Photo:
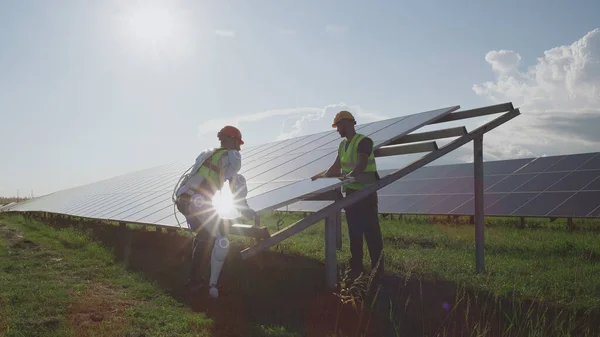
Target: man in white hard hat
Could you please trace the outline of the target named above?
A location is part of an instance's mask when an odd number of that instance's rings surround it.
[[[254,219],[257,213],[249,207],[246,200],[247,190],[245,178],[238,173],[241,168],[241,161],[240,146],[244,143],[239,130],[232,126],[225,126],[217,135],[221,143],[220,148],[205,150],[199,155],[189,174],[184,177],[176,192],[176,198],[175,202],[178,209],[185,217],[190,229],[197,233],[193,243],[192,264],[188,286],[195,291],[202,285],[201,278],[198,274],[198,269],[205,264],[207,252],[199,246],[199,237],[202,232],[207,233],[213,241],[214,245],[211,254],[210,266],[209,295],[214,298],[218,297],[217,282],[226,257],[229,250],[229,240],[227,236],[228,221],[222,218],[218,213],[213,202],[214,195],[223,188],[226,181],[229,183],[233,198],[233,205],[242,215],[242,219]]]

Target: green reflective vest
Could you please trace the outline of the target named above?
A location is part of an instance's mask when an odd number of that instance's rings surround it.
[[[211,157],[204,161],[197,172],[197,174],[203,176],[212,190],[213,193],[221,189],[224,183],[224,173],[220,165],[222,156],[226,153],[228,149],[220,148],[213,153]]]
[[[347,148],[346,149],[347,139],[345,139],[341,142],[338,150],[338,154],[340,158],[341,167],[343,174],[348,174],[358,165],[358,145],[366,136],[357,133],[351,140]],[[377,173],[377,168],[373,151],[372,150],[368,158],[368,163],[364,171],[366,173]],[[344,185],[342,189],[345,193],[348,189],[358,190],[367,186],[371,183],[353,183]]]

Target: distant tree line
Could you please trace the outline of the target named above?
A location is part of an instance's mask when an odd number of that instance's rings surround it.
[[[26,197],[0,197],[0,204],[3,205],[8,204],[14,202],[19,202],[24,201],[30,199]]]

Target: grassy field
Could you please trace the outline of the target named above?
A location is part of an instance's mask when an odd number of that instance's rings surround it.
[[[194,313],[166,294],[156,285],[134,274],[126,272],[120,264],[115,263],[112,253],[80,232],[70,229],[58,231],[47,226],[18,217],[3,218],[0,227],[0,334],[4,336],[138,336],[142,335],[179,336],[210,336],[209,329],[212,321],[202,313]]]
[[[566,220],[561,219],[551,222],[547,219],[526,219],[526,229],[520,229],[520,218],[486,218],[485,241],[485,259],[486,271],[480,275],[475,273],[475,256],[474,227],[467,223],[468,218],[459,222],[420,216],[404,216],[401,220],[381,219],[386,257],[386,272],[402,276],[404,283],[414,280],[422,284],[453,284],[440,291],[454,293],[455,301],[459,297],[465,300],[478,298],[480,310],[490,310],[488,317],[479,318],[479,325],[492,324],[497,314],[508,315],[505,331],[507,335],[516,329],[528,335],[545,335],[549,331],[565,333],[578,327],[585,331],[588,327],[600,332],[600,227],[600,220],[574,220],[575,230],[571,232],[567,231]],[[321,222],[289,240],[284,241],[275,249],[315,259],[324,260],[324,226]],[[277,230],[277,220],[282,219],[282,228],[301,219],[301,215],[290,213],[284,216],[276,213],[263,222],[273,231]],[[344,248],[337,253],[338,261],[344,263],[350,258],[346,239]],[[501,306],[505,299],[511,299],[507,312]],[[347,239],[347,230],[343,226],[343,236]],[[369,266],[368,255],[364,259],[365,266]],[[521,326],[515,326],[519,320],[523,322]],[[553,322],[544,321],[552,317]]]
[[[424,281],[448,281],[500,295],[542,300],[572,308],[600,309],[600,221],[574,221],[579,227],[579,231],[567,232],[565,222],[558,220],[553,224],[539,220],[527,220],[527,229],[518,229],[519,219],[496,218],[486,219],[485,240],[485,273],[475,275],[475,246],[473,226],[464,223],[446,223],[446,218],[433,222],[430,218],[414,216],[410,217],[405,216],[400,220],[381,220],[386,258],[386,268],[388,272],[405,276],[410,275]],[[279,247],[287,252],[322,260],[324,255],[324,226],[319,223],[291,239],[282,242]],[[290,213],[284,219],[285,226],[301,219],[299,214]],[[273,231],[277,230],[275,222],[279,218],[275,215],[263,223]],[[338,261],[345,262],[350,258],[347,245],[338,255]],[[347,240],[347,231],[343,226],[343,235]],[[368,255],[363,262],[368,266]],[[365,243],[365,256],[368,249]]]
[[[187,275],[187,263],[161,250],[151,243],[167,242],[159,236],[144,240],[132,251],[132,269],[126,270],[116,261],[109,240],[104,239],[105,246],[76,230],[56,230],[37,222],[13,216],[0,216],[3,223],[0,250],[0,328],[7,336],[31,335],[77,335],[81,332],[109,332],[115,335],[167,335],[326,336],[384,335],[401,336],[538,336],[559,335],[596,336],[600,331],[600,229],[599,222],[575,221],[576,230],[568,232],[564,221],[528,220],[526,229],[518,229],[519,219],[486,219],[486,272],[479,275],[474,273],[474,232],[472,226],[462,223],[445,223],[447,218],[405,217],[401,220],[381,220],[385,243],[387,277],[382,286],[369,292],[361,291],[360,284],[345,284],[331,297],[323,286],[324,226],[319,223],[255,258],[244,261],[235,253],[253,243],[251,239],[236,237],[222,275],[223,291],[218,306],[189,295],[182,289]],[[342,270],[349,257],[346,228],[344,227],[344,242],[338,257]],[[262,219],[262,223],[274,231],[282,214],[275,213]],[[279,225],[286,226],[300,219],[300,215],[287,213]],[[170,244],[175,247],[187,245],[185,240]]]

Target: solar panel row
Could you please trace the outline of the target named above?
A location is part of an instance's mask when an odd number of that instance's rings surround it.
[[[484,215],[497,216],[582,217],[600,217],[600,153],[583,153],[579,154],[488,162],[484,162]],[[474,215],[474,193],[473,164],[460,164],[423,167],[378,191],[380,202],[379,207],[380,213],[448,215]],[[313,201],[304,201],[288,206],[289,211],[316,211],[330,202]],[[390,172],[382,171],[384,175]]]
[[[92,218],[170,226],[178,226],[171,198],[174,186],[182,174],[192,164],[185,162],[166,165],[131,173],[110,179],[58,192],[32,200],[17,206],[14,210],[21,211],[44,211]],[[341,140],[339,134],[334,130],[313,134],[256,146],[242,150],[243,164],[241,172],[247,179],[249,191],[248,202],[251,207],[258,211],[277,208],[306,197],[339,187],[342,183],[337,179],[322,179],[310,182],[309,177],[328,168],[335,159],[338,145]],[[377,149],[417,129],[454,111],[460,107],[456,106],[365,124],[357,125],[357,131],[372,138]],[[179,221],[184,220],[180,214]]]

